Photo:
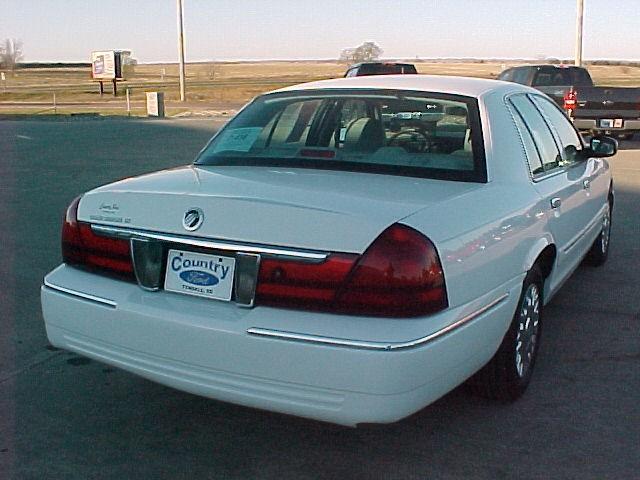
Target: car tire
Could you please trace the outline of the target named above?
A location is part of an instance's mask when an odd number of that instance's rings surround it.
[[[607,208],[602,219],[602,228],[600,233],[592,245],[587,255],[587,260],[590,265],[595,266],[600,266],[604,264],[608,257],[609,251],[611,230],[612,206],[611,202],[607,202]]]
[[[539,347],[542,325],[543,303],[543,278],[538,267],[534,266],[525,277],[521,294],[510,326],[493,358],[477,373],[467,382],[471,392],[486,398],[503,402],[513,402],[523,395],[531,379]]]

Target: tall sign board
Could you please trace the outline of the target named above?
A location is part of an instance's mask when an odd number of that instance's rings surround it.
[[[118,78],[123,78],[122,71],[122,63],[121,52],[112,50],[110,51],[95,51],[91,53],[91,58],[92,78],[98,80],[112,80]]]

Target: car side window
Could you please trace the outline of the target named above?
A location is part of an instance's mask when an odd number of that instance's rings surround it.
[[[541,114],[526,95],[515,95],[510,98],[510,101],[522,118],[528,129],[536,146],[545,172],[555,169],[562,165],[562,158],[552,133]]]
[[[531,97],[547,121],[550,126],[556,133],[561,143],[563,158],[564,162],[569,163],[575,163],[579,157],[578,152],[583,149],[582,142],[578,134],[568,118],[555,104],[546,98],[538,95],[532,95]]]
[[[512,108],[513,117],[523,143],[531,175],[534,176],[538,175],[544,172],[544,168],[534,141],[528,128],[520,115],[516,110]]]

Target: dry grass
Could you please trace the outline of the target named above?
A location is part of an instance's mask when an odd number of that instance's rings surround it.
[[[15,74],[7,73],[6,92],[0,82],[0,112],[5,113],[11,111],[5,102],[41,102],[52,103],[54,90],[58,104],[73,102],[92,102],[92,106],[62,106],[63,111],[120,111],[125,108],[124,90],[127,86],[131,88],[135,114],[144,113],[144,92],[149,91],[164,91],[169,113],[186,109],[177,105],[170,105],[179,99],[177,84],[178,78],[178,66],[174,64],[137,65],[135,73],[119,86],[121,96],[114,98],[110,93],[110,85],[105,85],[106,94],[102,97],[98,94],[98,85],[89,78],[89,68],[43,68],[19,70]],[[346,66],[335,62],[309,62],[200,63],[187,65],[188,109],[195,110],[236,108],[253,97],[267,91],[295,83],[342,76]],[[454,62],[416,62],[417,70],[422,74],[453,75],[494,78],[505,68],[514,64],[495,62],[474,63]],[[640,66],[604,66],[598,65],[588,67],[595,82],[602,85],[621,86],[640,86]],[[28,110],[45,110],[42,106]]]

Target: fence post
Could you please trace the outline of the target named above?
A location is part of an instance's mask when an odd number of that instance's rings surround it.
[[[57,109],[56,94],[54,90],[53,95],[53,106],[54,114],[57,114]]]
[[[131,114],[130,95],[130,88],[126,88],[126,101],[127,115],[130,116]]]

